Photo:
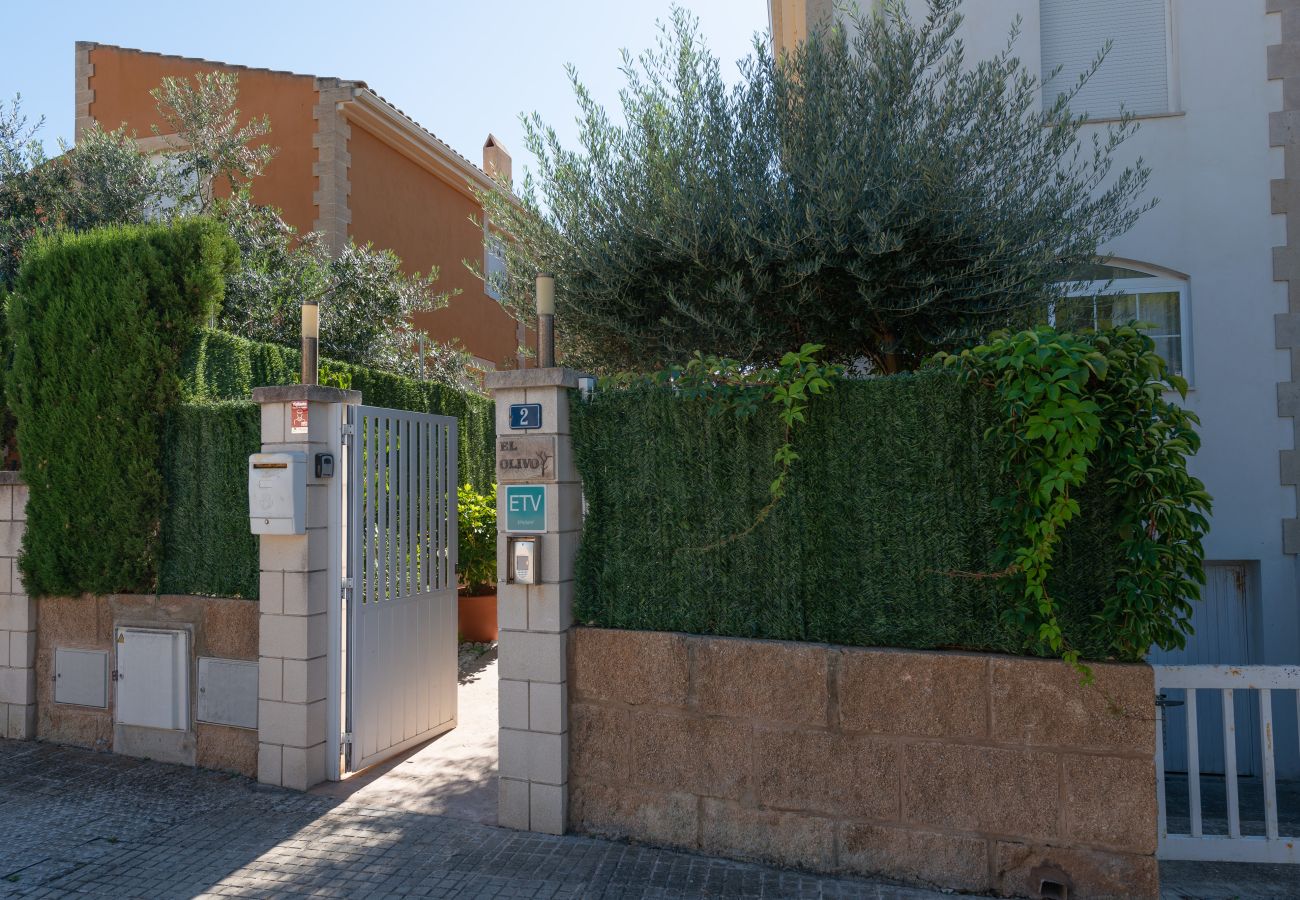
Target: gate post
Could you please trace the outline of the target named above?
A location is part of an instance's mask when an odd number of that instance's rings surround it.
[[[361,393],[308,384],[255,388],[252,399],[261,405],[262,452],[303,451],[307,457],[306,533],[301,535],[260,535],[259,628],[258,781],[304,791],[327,778],[332,770],[328,751],[333,748],[337,766],[338,710],[329,708],[331,671],[337,675],[335,654],[342,626],[340,609],[343,536],[342,508],[344,480],[341,462],[342,434],[346,406],[360,404]],[[333,477],[315,478],[313,461],[316,453],[332,453],[335,461]]]
[[[581,487],[573,460],[569,421],[570,392],[578,388],[579,372],[558,368],[487,372],[484,386],[495,393],[498,499],[499,749],[499,824],[504,827],[561,835],[566,827],[568,796],[568,757],[567,634],[572,622],[574,563],[581,524]],[[505,496],[512,486],[542,485],[544,527],[529,528],[538,539],[539,557],[534,585],[507,581],[507,541],[510,534]],[[540,423],[517,419],[512,428],[511,405],[535,405],[529,413],[540,412]]]

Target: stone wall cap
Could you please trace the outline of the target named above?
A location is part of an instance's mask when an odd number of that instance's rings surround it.
[[[501,389],[523,388],[558,387],[575,389],[579,388],[579,378],[585,377],[586,373],[571,369],[556,367],[552,368],[536,368],[493,371],[484,374],[484,388],[489,391]]]
[[[865,646],[775,638],[660,631],[653,629],[628,628],[598,625],[584,625],[576,623],[571,627],[574,631],[654,634],[678,636],[689,641],[706,642],[726,642],[820,648],[852,654],[892,654],[902,656],[941,657],[970,657],[990,660],[994,664],[1071,668],[1068,664],[1061,658],[1018,655],[989,650],[949,648],[914,648],[891,646]],[[1091,669],[1111,670],[1128,669],[1151,670],[1151,665],[1145,661],[1132,662],[1111,659],[1107,660],[1082,660]]]
[[[348,405],[360,405],[363,396],[360,391],[341,389],[327,386],[294,384],[290,385],[268,386],[254,388],[252,394],[253,402],[261,404],[305,400],[316,402],[325,402],[342,403]]]
[[[22,477],[22,472],[15,470],[4,470],[0,472],[0,485],[17,485],[25,483]]]

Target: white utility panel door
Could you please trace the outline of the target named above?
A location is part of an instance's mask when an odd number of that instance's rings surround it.
[[[116,699],[114,720],[118,724],[141,726],[163,729],[184,730],[189,727],[189,666],[187,633],[180,631],[123,627],[116,630]]]
[[[103,651],[62,648],[55,648],[55,675],[54,698],[56,703],[103,708],[107,707],[107,653]]]

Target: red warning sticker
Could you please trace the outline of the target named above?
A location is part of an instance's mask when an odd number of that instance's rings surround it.
[[[308,421],[308,402],[304,400],[291,401],[291,411],[290,434],[307,434],[309,430]]]

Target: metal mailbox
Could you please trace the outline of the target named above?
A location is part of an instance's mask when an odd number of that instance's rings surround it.
[[[249,458],[248,479],[250,528],[253,534],[286,535],[306,534],[306,453],[299,451],[284,452],[252,454]]]

